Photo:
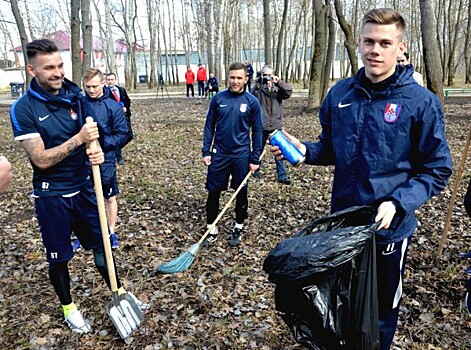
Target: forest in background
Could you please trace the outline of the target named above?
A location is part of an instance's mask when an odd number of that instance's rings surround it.
[[[426,78],[428,88],[443,99],[443,86],[453,86],[458,79],[467,84],[471,84],[471,0],[391,0],[387,1],[331,0],[148,0],[38,0],[33,3],[22,0],[3,0],[0,18],[0,52],[4,57],[12,47],[25,46],[28,41],[44,36],[56,30],[63,29],[71,33],[73,81],[80,83],[82,72],[92,64],[92,34],[102,38],[108,71],[115,71],[114,39],[122,39],[129,49],[126,57],[124,70],[127,90],[135,90],[138,80],[135,52],[142,47],[148,50],[145,66],[149,89],[154,89],[158,83],[157,77],[164,63],[167,69],[164,79],[171,84],[178,84],[177,65],[177,53],[184,52],[188,65],[191,51],[197,51],[201,61],[217,76],[224,77],[226,67],[233,61],[260,61],[273,66],[276,74],[291,82],[302,83],[305,88],[309,88],[308,107],[318,105],[325,95],[329,86],[334,57],[339,58],[342,77],[351,76],[359,66],[356,44],[363,14],[370,9],[377,7],[391,7],[402,13],[408,25],[406,40],[412,63]]]

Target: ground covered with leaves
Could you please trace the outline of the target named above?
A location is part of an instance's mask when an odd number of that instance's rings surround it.
[[[218,224],[222,235],[216,243],[200,251],[190,269],[182,273],[166,275],[155,274],[156,267],[178,256],[199,240],[205,230],[206,170],[201,160],[202,132],[208,103],[197,104],[195,99],[163,96],[133,100],[133,121],[136,139],[124,149],[126,164],[118,168],[120,189],[118,234],[121,246],[115,253],[119,273],[126,287],[153,306],[145,315],[145,321],[127,345],[121,341],[107,314],[106,307],[111,295],[94,267],[92,253],[81,250],[69,263],[74,300],[92,324],[93,332],[82,336],[72,334],[64,323],[58,300],[49,282],[45,258],[31,198],[31,167],[20,145],[12,140],[7,107],[0,107],[0,149],[14,164],[14,178],[9,193],[0,196],[0,282],[0,349],[247,349],[301,349],[274,310],[274,289],[262,267],[265,256],[281,239],[289,237],[311,221],[328,213],[333,167],[302,166],[288,169],[293,184],[286,186],[276,183],[274,162],[267,156],[261,179],[251,179],[249,187],[249,212],[243,244],[238,248],[229,247],[225,238],[234,223],[233,205]],[[471,222],[464,211],[463,197],[471,172],[468,160],[459,190],[444,255],[435,260],[456,176],[452,176],[449,186],[440,196],[430,200],[417,212],[421,225],[413,239],[404,284],[404,298],[394,345],[398,349],[469,349],[471,342],[471,320],[464,307],[464,270],[468,263],[457,256],[459,252],[470,250]],[[452,151],[455,170],[459,167],[470,123],[471,98],[453,99],[445,107],[447,134]],[[285,103],[285,128],[303,139],[314,140],[320,131],[315,112],[303,113],[306,99],[293,97]],[[221,197],[221,208],[231,196],[229,191]]]

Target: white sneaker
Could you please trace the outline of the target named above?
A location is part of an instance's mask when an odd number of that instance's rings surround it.
[[[65,317],[65,321],[71,330],[74,332],[83,334],[84,333],[88,333],[91,331],[91,327],[88,322],[84,319],[80,311],[78,310],[74,310],[70,312],[68,317]]]
[[[150,309],[150,304],[146,304],[146,303],[140,301],[133,293],[129,292],[126,293],[134,300],[136,304],[139,308],[142,311],[146,311],[146,310]]]

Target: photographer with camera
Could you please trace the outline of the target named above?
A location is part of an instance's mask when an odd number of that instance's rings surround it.
[[[292,87],[278,77],[273,75],[273,70],[269,65],[265,65],[257,74],[254,87],[251,92],[259,101],[262,109],[263,119],[263,145],[265,145],[270,133],[277,129],[282,129],[283,108],[282,101],[289,98],[292,94]],[[286,185],[290,185],[291,181],[286,173],[285,165],[283,160],[278,160],[275,158],[278,182]],[[256,177],[260,177],[260,170],[257,170],[254,175]]]

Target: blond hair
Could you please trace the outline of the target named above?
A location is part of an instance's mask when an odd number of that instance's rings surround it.
[[[364,16],[362,22],[362,30],[367,23],[384,25],[395,24],[397,29],[399,30],[402,38],[404,33],[406,29],[406,24],[404,19],[401,14],[394,10],[389,8],[376,8],[378,9],[373,9],[367,12]]]

